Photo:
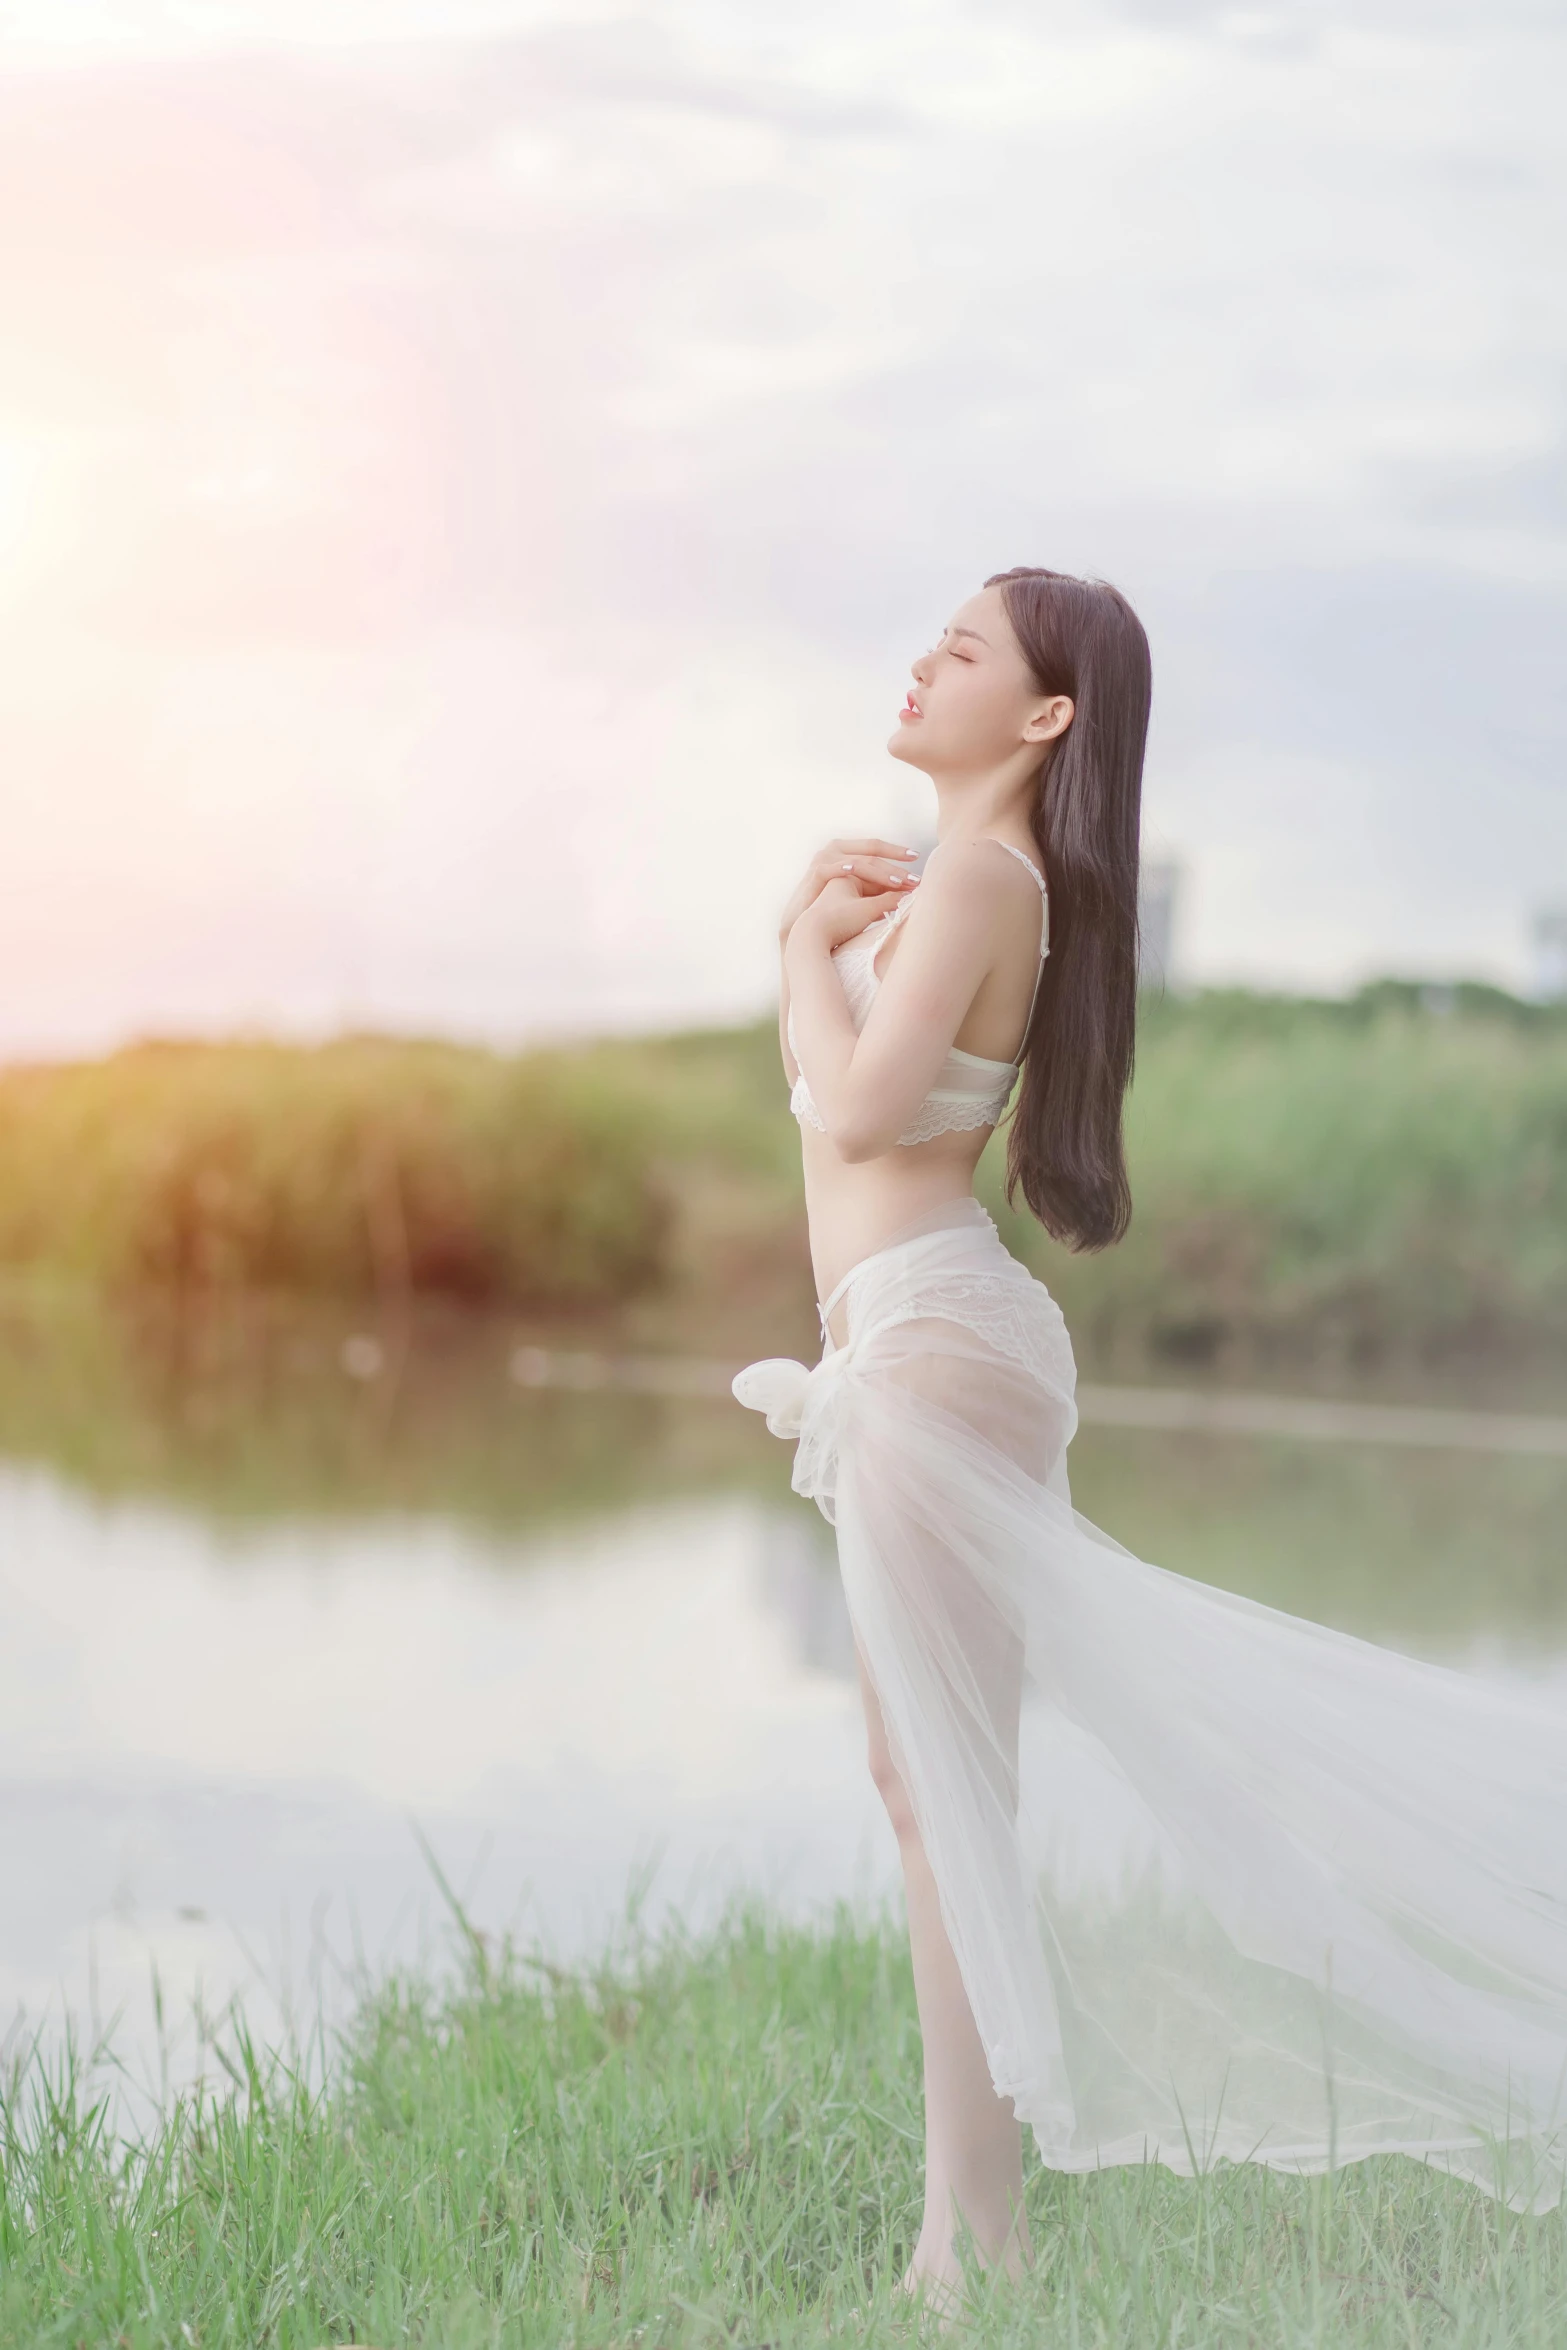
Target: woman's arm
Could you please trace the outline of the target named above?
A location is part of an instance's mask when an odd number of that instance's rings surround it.
[[[1007,934],[1007,893],[1027,912],[1005,859],[971,856],[961,847],[953,858],[932,857],[862,1032],[857,1038],[831,957],[833,946],[871,919],[830,888],[794,923],[784,957],[799,1056],[831,1140],[848,1164],[875,1158],[892,1148],[933,1085],[948,1050],[996,957],[998,940]]]
[[[918,851],[875,838],[833,839],[814,855],[782,911],[779,932],[780,958],[779,1044],[786,1078],[791,1089],[799,1072],[787,1035],[790,1005],[790,981],[785,951],[793,926],[831,881],[849,876],[860,894],[883,892],[907,881],[906,864]],[[886,902],[878,896],[876,911]]]
[[[800,1070],[788,1043],[788,1027],[790,1008],[790,986],[786,953],[787,936],[780,936],[780,989],[778,1019],[780,1049],[786,1081],[792,1089]]]

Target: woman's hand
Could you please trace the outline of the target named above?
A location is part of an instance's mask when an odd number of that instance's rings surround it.
[[[842,874],[828,880],[794,925],[790,935],[820,951],[830,953],[909,898],[918,884],[901,877],[897,887],[870,890],[862,895],[857,882]]]
[[[785,904],[780,919],[780,941],[785,943],[796,920],[816,903],[824,889],[835,880],[849,880],[857,891],[878,893],[882,901],[866,918],[867,922],[886,909],[886,898],[908,895],[917,884],[903,869],[917,851],[878,839],[842,839],[829,842],[813,856],[803,877]],[[861,923],[841,934],[850,937]]]

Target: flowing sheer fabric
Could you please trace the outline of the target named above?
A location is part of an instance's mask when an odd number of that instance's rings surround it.
[[[1049,1292],[1010,1255],[980,1203],[964,1197],[910,1223],[845,1277],[847,1338],[813,1367],[776,1359],[739,1373],[734,1393],[797,1446],[791,1483],[834,1523],[847,1603],[927,1852],[996,2088],[1034,2130],[1044,2162],[1067,2171],[1152,2159],[1187,2174],[1229,2157],[1305,2172],[1397,2150],[1464,2175],[1523,2210],[1557,2203],[1567,2160],[1567,1719],[1541,1703],[1209,1587],[1137,1559],[1072,1509],[1064,1456],[1076,1423],[1073,1351]]]

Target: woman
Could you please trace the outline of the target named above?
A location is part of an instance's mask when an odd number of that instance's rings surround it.
[[[947,2295],[967,2231],[982,2260],[1016,2273],[1031,2257],[1021,2195],[1021,2121],[1050,2166],[1073,2170],[1154,2159],[1186,2173],[1232,2157],[1304,2171],[1397,2149],[1466,2175],[1523,2209],[1557,2201],[1567,2145],[1567,1724],[1547,1708],[1139,1562],[1071,1509],[1064,1455],[1076,1422],[1072,1349],[1049,1293],[1006,1251],[971,1182],[1022,1064],[1007,1177],[1052,1235],[1078,1249],[1114,1242],[1131,1213],[1120,1127],[1134,1044],[1138,811],[1151,682],[1146,637],[1111,587],[1027,568],[994,576],[921,658],[889,749],[932,778],[939,839],[917,884],[899,843],[843,840],[816,857],[783,913],[781,1037],[801,1138],[824,1353],[816,1368],[772,1360],[738,1374],[735,1394],[798,1444],[792,1482],[833,1521],[859,1658],[872,1770],[899,1839],[925,2058],[925,2216],[903,2286]]]

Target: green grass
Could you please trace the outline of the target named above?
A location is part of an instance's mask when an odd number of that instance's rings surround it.
[[[115,2143],[93,2075],[67,2062],[24,2069],[1,2113],[0,2344],[15,2350],[94,2345],[302,2350],[328,2341],[430,2346],[803,2344],[911,2339],[888,2294],[917,2230],[921,2167],[918,2039],[906,1947],[894,1921],[839,1913],[814,1927],[785,1927],[741,1901],[709,1932],[628,1933],[604,1962],[580,1974],[474,1940],[462,1973],[443,1988],[404,1978],[367,1991],[322,2086],[237,2038],[227,2093],[188,2099],[134,2149]],[[1039,2261],[1032,2277],[976,2306],[964,2340],[1067,2350],[1553,2350],[1567,2335],[1567,2234],[1560,2214],[1524,2218],[1416,2163],[1390,2157],[1307,2182],[1244,2167],[1183,2181],[1152,2167],[1076,2178],[1029,2167],[1026,2190]]]

